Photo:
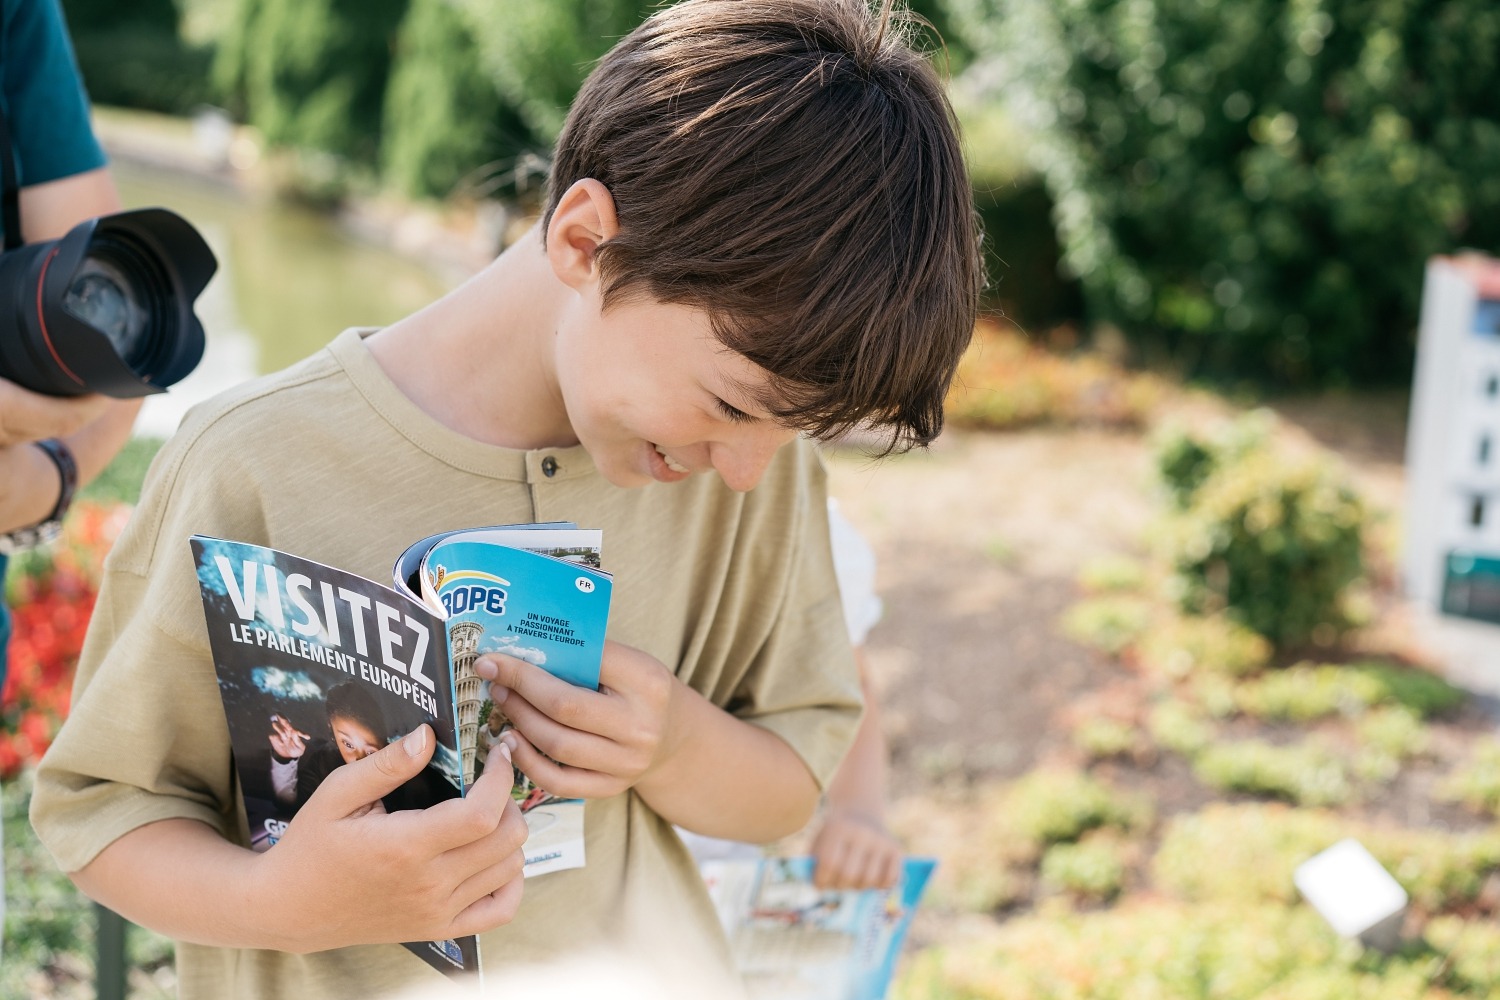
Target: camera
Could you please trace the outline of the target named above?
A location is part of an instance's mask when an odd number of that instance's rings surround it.
[[[20,246],[0,255],[0,376],[29,389],[56,397],[97,393],[125,399],[160,392],[188,374],[203,356],[204,333],[192,305],[217,269],[217,260],[199,233],[181,217],[163,208],[146,208],[85,220],[59,239]]]

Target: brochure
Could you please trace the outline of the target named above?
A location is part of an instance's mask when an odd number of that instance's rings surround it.
[[[508,721],[485,698],[486,685],[472,670],[480,654],[498,650],[526,660],[572,682],[596,689],[612,586],[610,575],[599,568],[600,534],[565,522],[475,529],[431,536],[412,545],[396,560],[394,588],[274,549],[204,536],[190,539],[253,850],[270,850],[295,814],[332,770],[399,739],[425,722],[432,727],[437,745],[427,769],[383,799],[386,810],[421,808],[463,794]],[[531,831],[525,846],[527,877],[584,865],[582,801],[553,799],[517,774],[515,792]],[[443,973],[458,974],[479,969],[477,942],[472,936],[449,941],[408,943],[407,947]]]
[[[881,1000],[888,990],[909,923],[936,863],[932,858],[907,858],[899,882],[889,890],[824,890],[812,884],[813,860],[809,857],[706,860],[699,865],[731,946],[733,957],[753,1000]]]

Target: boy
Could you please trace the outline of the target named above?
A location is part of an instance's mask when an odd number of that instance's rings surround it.
[[[866,423],[888,426],[894,446],[928,442],[940,428],[942,399],[972,327],[980,271],[968,190],[950,110],[934,72],[858,0],[692,0],[659,12],[606,55],[580,92],[559,140],[541,225],[462,288],[377,334],[349,330],[314,358],[199,407],[158,459],[132,525],[109,559],[69,721],[39,772],[32,817],[43,840],[85,893],[177,940],[181,996],[375,996],[435,974],[393,943],[481,932],[487,964],[543,961],[588,947],[625,946],[665,973],[728,958],[703,886],[671,823],[708,835],[768,841],[804,825],[858,722],[859,690],[830,561],[821,465],[808,440]],[[616,585],[599,692],[572,687],[519,660],[497,662],[495,699],[517,726],[513,763],[550,793],[586,799],[587,866],[536,878],[520,903],[521,821],[495,758],[464,799],[391,815],[371,804],[423,767],[433,748],[427,727],[329,775],[270,852],[249,853],[187,539],[193,531],[265,544],[377,578],[412,538],[457,527],[554,518],[602,528]]]

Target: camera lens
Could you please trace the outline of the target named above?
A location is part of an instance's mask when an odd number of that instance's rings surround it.
[[[0,376],[38,392],[62,396],[96,392],[130,398],[160,391],[183,378],[202,358],[203,330],[191,307],[216,269],[216,260],[201,236],[184,219],[163,209],[144,209],[86,220],[59,240],[26,245],[0,255]]]
[[[102,332],[125,363],[139,373],[149,353],[148,316],[124,271],[105,260],[90,255],[75,276],[64,298],[64,307],[75,316]]]

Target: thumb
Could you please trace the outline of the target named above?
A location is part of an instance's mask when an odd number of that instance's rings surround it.
[[[332,771],[309,800],[305,808],[317,808],[336,817],[345,816],[363,809],[376,802],[422,771],[434,753],[435,741],[430,726],[423,724],[403,738],[364,758],[339,767]]]

